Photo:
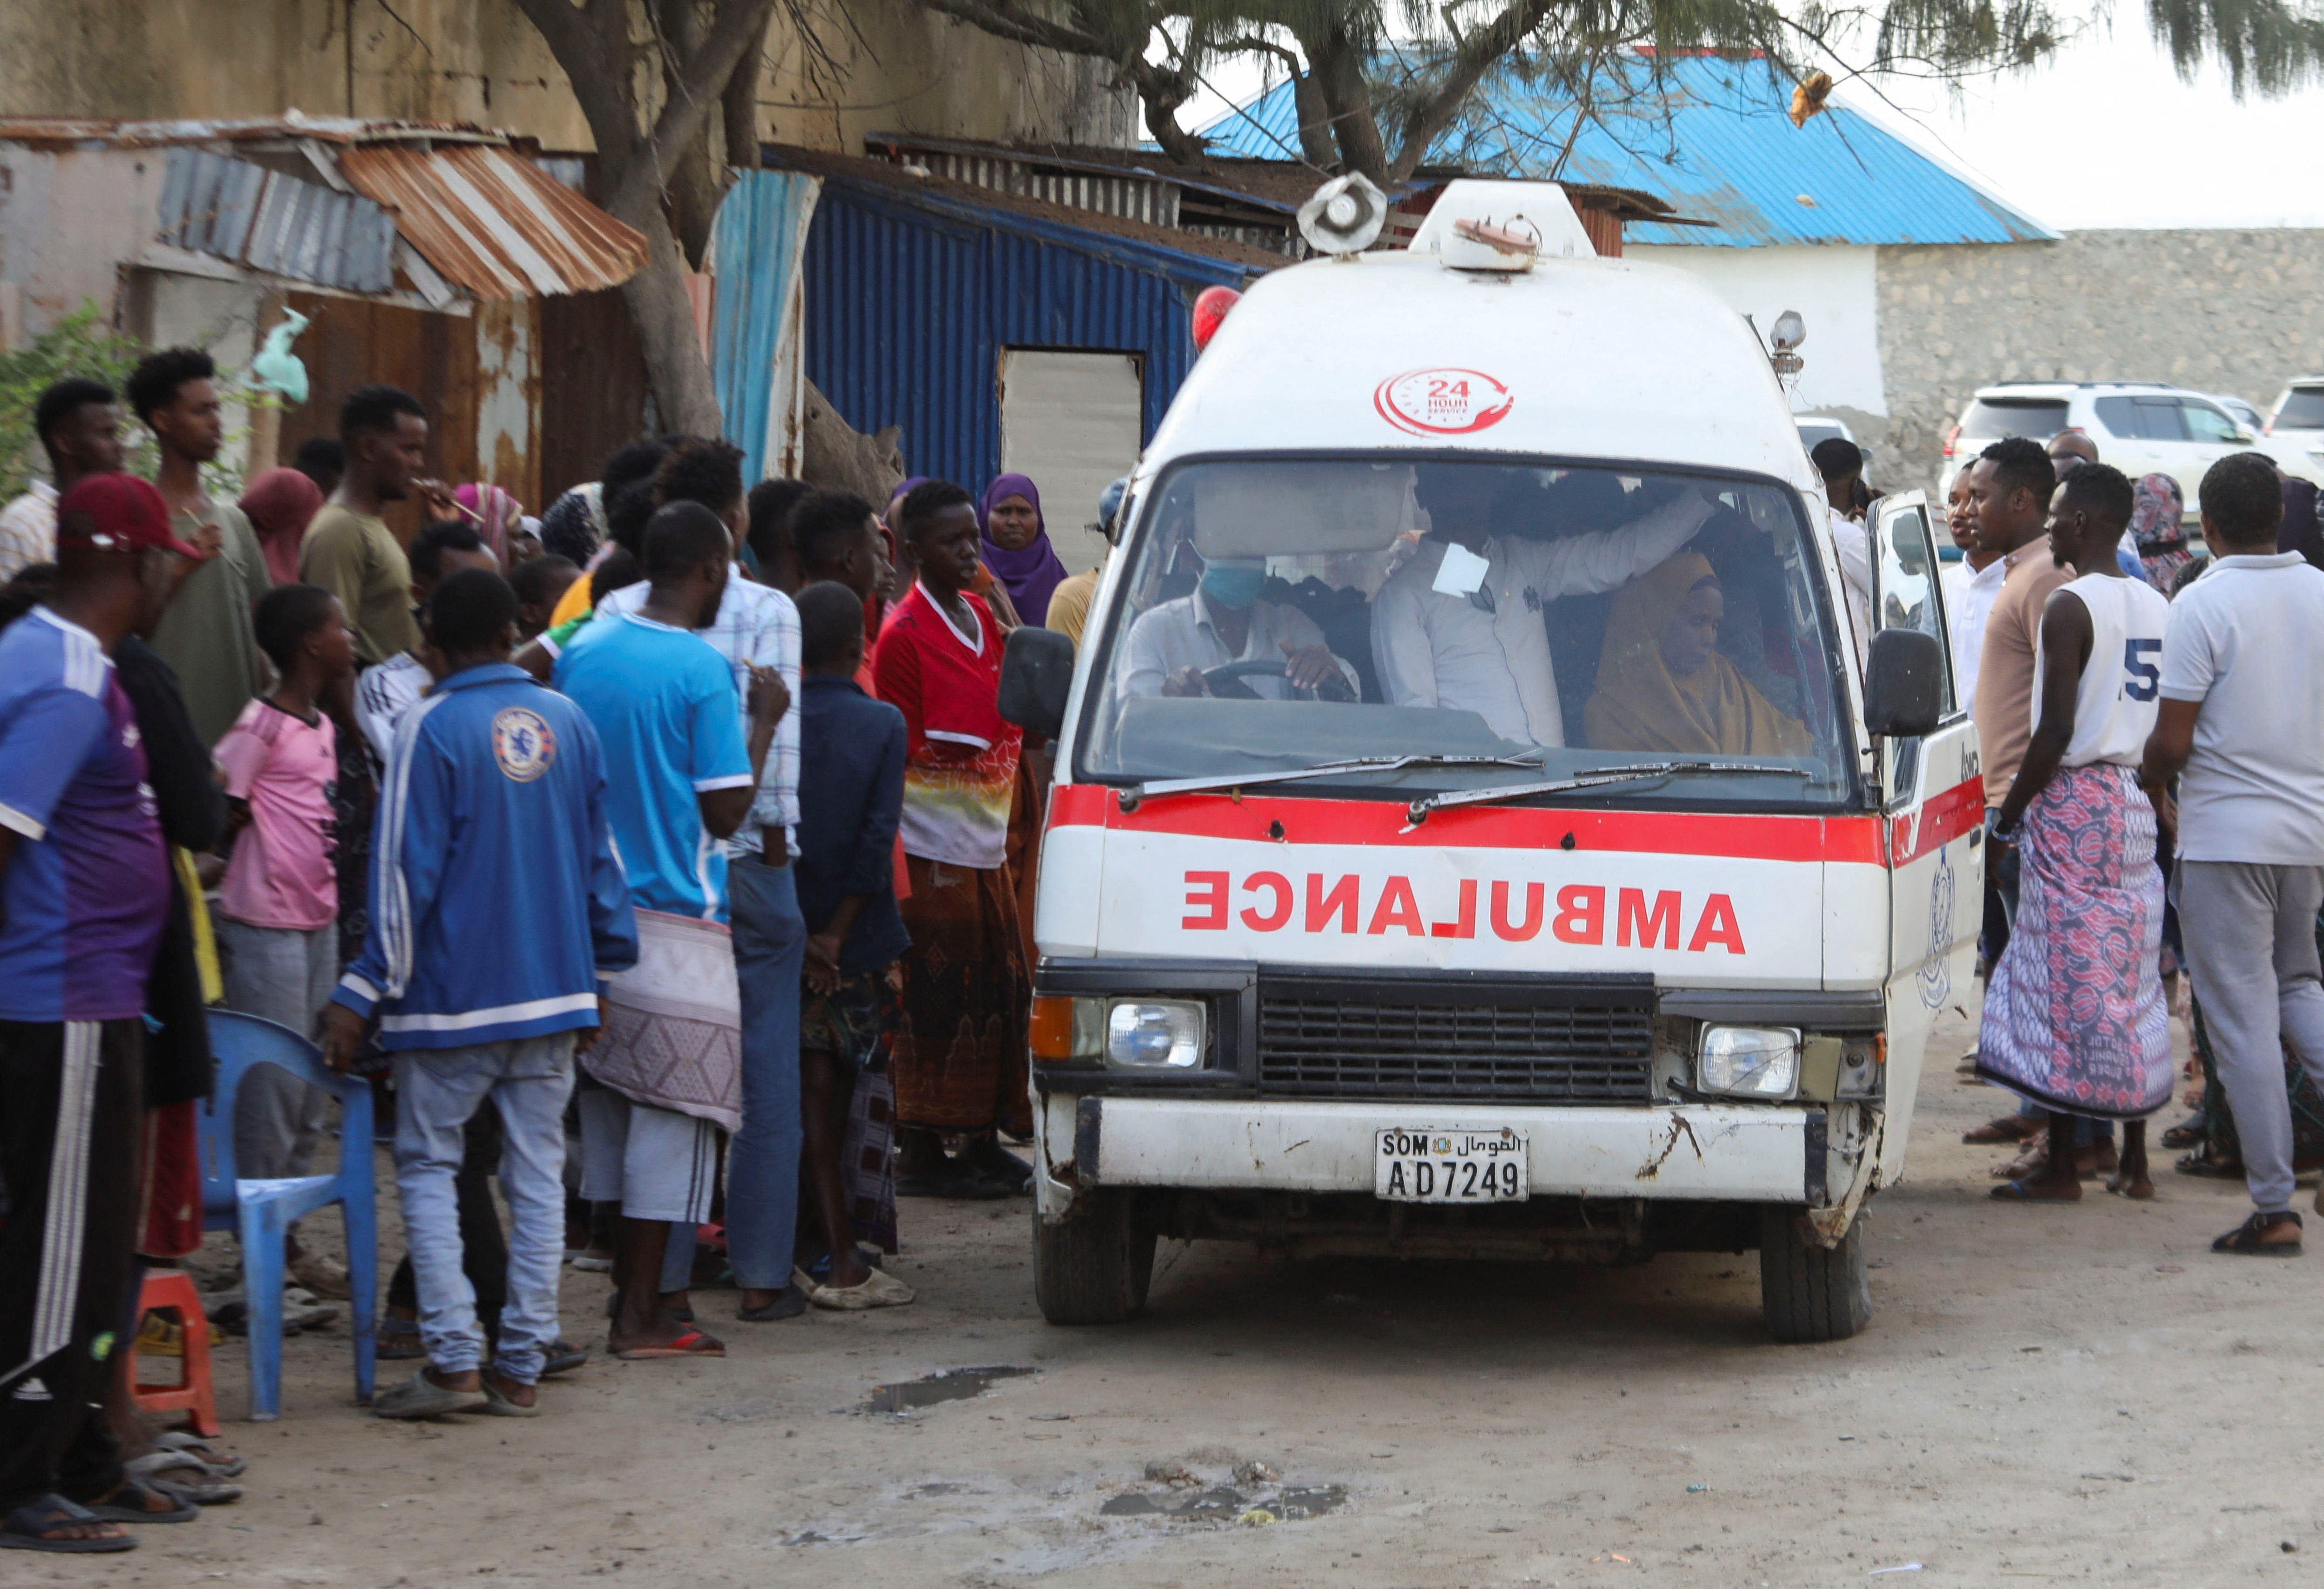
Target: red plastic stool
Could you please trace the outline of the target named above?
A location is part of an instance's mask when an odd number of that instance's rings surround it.
[[[193,1434],[208,1438],[221,1433],[215,1411],[208,1336],[209,1328],[193,1278],[183,1270],[149,1270],[142,1284],[139,1304],[139,1324],[148,1310],[177,1314],[181,1327],[183,1348],[181,1380],[176,1384],[147,1384],[139,1374],[134,1339],[130,1345],[129,1370],[134,1405],[144,1411],[187,1410]]]

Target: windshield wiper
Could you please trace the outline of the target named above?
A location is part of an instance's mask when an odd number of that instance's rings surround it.
[[[1600,769],[1569,779],[1547,782],[1439,793],[1413,801],[1408,808],[1408,821],[1417,826],[1433,811],[1468,805],[1500,802],[1531,796],[1595,789],[1617,784],[1664,778],[1676,773],[1705,771],[1724,774],[1784,774],[1809,779],[1817,775],[1814,770],[1780,764],[1692,760],[1663,762]]]
[[[1385,772],[1417,767],[1538,767],[1542,762],[1539,754],[1518,754],[1504,756],[1458,754],[1416,754],[1353,758],[1294,769],[1233,774],[1148,781],[1120,790],[1120,809],[1128,813],[1148,798],[1291,781],[1346,773]]]

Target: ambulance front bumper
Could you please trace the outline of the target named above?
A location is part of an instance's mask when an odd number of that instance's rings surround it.
[[[1825,1206],[1831,1170],[1827,1110],[1817,1104],[1729,1105],[1714,1104],[1533,1107],[1456,1103],[1341,1102],[1051,1095],[1046,1100],[1043,1148],[1053,1176],[1068,1186],[1372,1194],[1379,1132],[1517,1131],[1526,1139],[1529,1196],[1748,1202]],[[1056,1171],[1070,1159],[1070,1179]]]

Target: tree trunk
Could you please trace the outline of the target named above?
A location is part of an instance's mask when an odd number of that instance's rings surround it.
[[[616,212],[618,217],[646,234],[649,254],[646,268],[622,286],[624,300],[639,333],[649,383],[662,430],[715,437],[722,434],[722,417],[709,367],[702,351],[678,243],[658,204],[649,204],[644,214]]]
[[[771,12],[754,42],[729,80],[720,100],[727,164],[747,171],[760,168],[761,134],[757,97],[764,64],[764,51],[772,19]]]
[[[1364,79],[1364,61],[1342,28],[1328,26],[1311,34],[1296,34],[1309,63],[1309,74],[1325,107],[1331,134],[1339,148],[1342,166],[1384,185],[1388,180],[1388,161],[1374,113],[1370,86]]]
[[[1331,114],[1312,71],[1296,73],[1294,79],[1295,106],[1299,124],[1298,131],[1303,157],[1311,165],[1328,171],[1337,169],[1341,160],[1328,125]]]

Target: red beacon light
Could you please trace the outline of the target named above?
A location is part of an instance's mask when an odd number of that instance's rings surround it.
[[[1192,336],[1197,353],[1204,350],[1241,296],[1240,292],[1231,288],[1216,285],[1204,289],[1195,299],[1192,312]]]

